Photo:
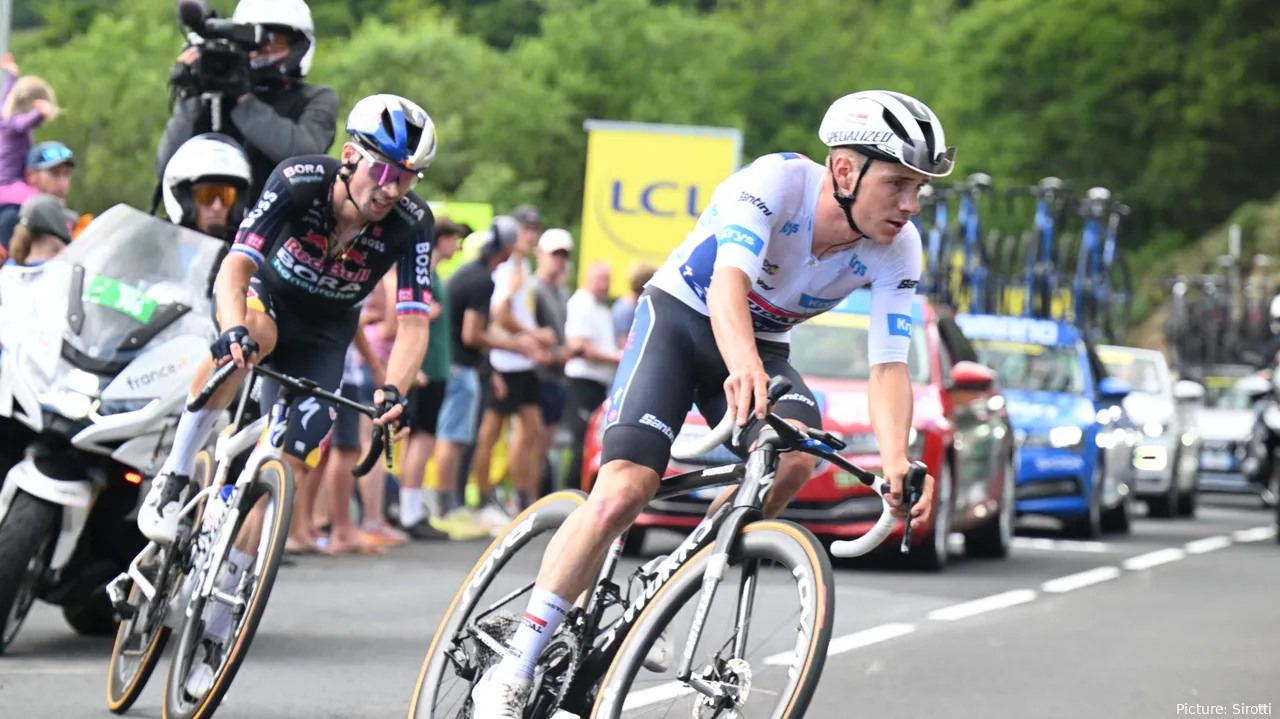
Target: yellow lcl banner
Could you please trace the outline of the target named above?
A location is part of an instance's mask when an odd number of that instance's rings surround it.
[[[642,261],[659,267],[670,252],[682,242],[708,204],[716,186],[741,166],[742,134],[737,128],[709,127],[589,120],[583,124],[588,134],[587,159],[577,284],[583,285],[586,268],[599,259],[610,262],[612,273],[611,295],[620,296],[627,293],[627,274],[632,263]]]

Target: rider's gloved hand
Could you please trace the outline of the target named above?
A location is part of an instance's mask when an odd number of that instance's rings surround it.
[[[407,419],[407,408],[408,400],[400,392],[396,386],[390,384],[386,384],[374,391],[374,399],[379,415],[372,423],[376,426],[399,423],[403,426]]]
[[[211,344],[211,353],[216,365],[221,366],[225,364],[228,356],[240,367],[244,367],[247,360],[255,354],[258,348],[256,343],[249,335],[248,329],[243,326],[236,326],[225,331]]]

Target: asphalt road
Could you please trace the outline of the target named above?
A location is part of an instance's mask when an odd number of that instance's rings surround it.
[[[1108,536],[1098,543],[1059,541],[1048,535],[1018,538],[1013,557],[1002,561],[956,558],[944,575],[922,575],[872,562],[837,569],[835,640],[809,717],[887,716],[1120,718],[1269,715],[1280,702],[1280,645],[1280,552],[1271,527],[1274,520],[1251,500],[1213,499],[1193,521],[1137,520],[1130,536]],[[383,557],[306,558],[282,571],[249,657],[219,710],[218,717],[251,719],[405,717],[422,657],[445,607],[482,548],[481,544],[417,545]],[[110,642],[74,637],[56,610],[42,605],[35,610],[7,655],[0,658],[0,718],[74,719],[108,716],[104,689]],[[167,655],[130,716],[159,717]],[[786,598],[767,583],[758,596],[759,614]],[[769,653],[787,642],[772,635],[760,640]],[[529,579],[537,568],[530,558],[520,563]],[[664,549],[662,536],[651,539],[649,550]]]

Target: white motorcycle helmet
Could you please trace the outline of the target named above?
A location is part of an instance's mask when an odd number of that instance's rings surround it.
[[[167,164],[162,179],[162,193],[166,212],[173,223],[196,230],[197,211],[192,186],[198,182],[224,182],[237,188],[236,200],[229,209],[226,228],[222,234],[229,235],[238,227],[252,198],[248,196],[252,178],[249,161],[242,147],[228,136],[218,133],[205,133],[192,138],[181,145]],[[227,235],[221,239],[232,239]]]
[[[1273,335],[1280,335],[1280,295],[1276,295],[1271,302],[1269,310],[1269,314],[1270,328]]]
[[[254,24],[291,31],[294,36],[291,52],[280,66],[281,73],[288,77],[305,78],[309,72],[314,55],[316,37],[314,23],[310,9],[304,0],[240,0],[233,13],[231,21],[236,24]]]
[[[956,148],[947,146],[943,127],[933,111],[916,99],[901,93],[874,90],[858,92],[839,98],[828,109],[820,125],[819,138],[830,148],[850,148],[867,158],[850,193],[845,195],[836,187],[834,197],[844,212],[849,225],[857,234],[864,235],[853,219],[852,208],[863,180],[875,160],[900,164],[930,177],[945,177],[953,171]]]

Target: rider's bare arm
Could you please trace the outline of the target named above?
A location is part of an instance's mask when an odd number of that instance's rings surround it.
[[[732,266],[718,268],[714,273],[707,294],[707,303],[714,335],[717,346],[730,372],[763,368],[756,346],[748,299],[752,281],[742,270]]]
[[[215,297],[220,323],[220,329],[224,331],[233,327],[245,325],[247,310],[247,301],[246,297],[250,279],[259,267],[249,256],[236,252],[230,252],[224,259],[215,280]]]
[[[890,362],[873,366],[870,373],[869,392],[869,405],[871,424],[879,445],[881,458],[885,471],[905,473],[909,467],[908,446],[913,417],[914,399],[906,362]]]
[[[386,381],[397,388],[402,396],[406,396],[411,388],[426,352],[429,340],[430,321],[426,314],[401,314],[398,319],[398,330],[388,360],[386,370]]]

